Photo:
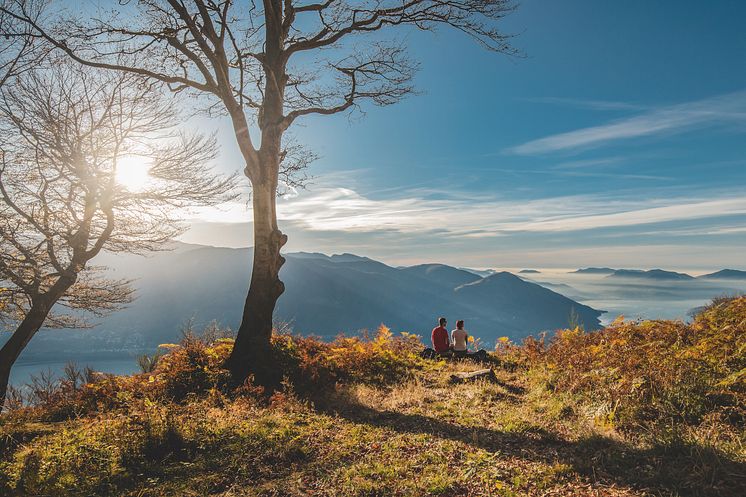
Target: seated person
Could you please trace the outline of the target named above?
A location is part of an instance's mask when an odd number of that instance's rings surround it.
[[[443,317],[439,317],[439,325],[432,330],[431,336],[433,347],[437,355],[446,356],[451,355],[451,345],[448,332],[446,328],[447,320]]]
[[[452,348],[455,356],[459,357],[463,357],[467,355],[467,351],[468,335],[464,328],[464,321],[459,319],[456,323],[456,329],[452,330],[451,334],[452,344]]]

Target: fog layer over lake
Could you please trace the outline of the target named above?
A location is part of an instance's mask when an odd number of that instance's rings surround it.
[[[608,274],[584,274],[571,272],[565,269],[541,269],[539,273],[519,274],[526,280],[540,284],[572,299],[594,308],[607,311],[601,318],[603,324],[608,324],[621,314],[627,319],[690,319],[689,312],[704,305],[715,297],[740,294],[746,292],[746,279],[716,280],[706,280],[697,278],[681,280],[669,279],[653,280],[649,279],[616,277]]]

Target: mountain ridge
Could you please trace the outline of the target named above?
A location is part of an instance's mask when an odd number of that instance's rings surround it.
[[[426,264],[397,268],[369,258],[350,254],[287,253],[281,276],[287,288],[278,301],[275,314],[277,320],[289,323],[297,332],[331,338],[341,332],[353,334],[362,329],[375,329],[383,322],[396,331],[407,331],[427,335],[439,316],[466,320],[468,329],[488,344],[503,335],[520,340],[526,335],[567,327],[570,313],[578,312],[587,329],[599,328],[601,312],[532,282],[528,282],[511,273],[502,272],[483,278],[473,273],[443,264]],[[131,306],[99,320],[100,325],[92,330],[42,332],[30,343],[27,356],[58,355],[66,351],[125,350],[147,350],[160,343],[172,343],[190,318],[197,329],[213,320],[234,329],[238,327],[250,277],[252,248],[228,248],[188,245],[173,252],[157,254],[148,258],[129,256],[106,257],[105,261],[115,276],[134,278],[138,298]],[[470,289],[465,286],[482,283]]]

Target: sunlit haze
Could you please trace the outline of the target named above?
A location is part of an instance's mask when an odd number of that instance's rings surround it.
[[[130,155],[120,158],[117,163],[116,178],[117,183],[124,187],[128,190],[134,192],[143,190],[152,179],[149,173],[150,164],[145,158],[134,155]]]

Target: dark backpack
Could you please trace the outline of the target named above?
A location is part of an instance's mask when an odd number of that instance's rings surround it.
[[[437,354],[435,350],[431,348],[425,348],[420,354],[421,357],[425,359],[433,359],[437,358]]]

